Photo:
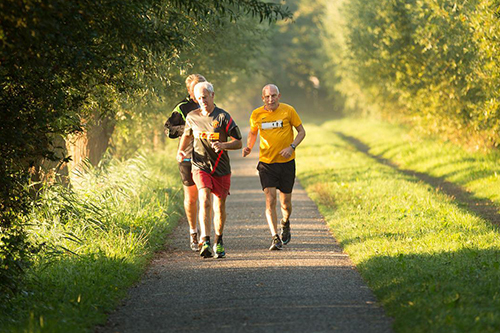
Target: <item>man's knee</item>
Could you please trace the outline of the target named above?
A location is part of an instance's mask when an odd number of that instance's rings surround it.
[[[204,206],[204,207],[208,205],[209,206],[210,206],[211,200],[211,190],[207,188],[203,188],[199,190],[198,198],[200,202],[200,205]]]
[[[271,205],[274,206],[276,206],[276,197],[266,197],[266,202]]]
[[[280,197],[281,207],[286,210],[290,210],[292,207],[291,193],[281,193]]]
[[[184,205],[189,206],[194,206],[196,204],[197,200],[197,196],[186,196],[184,199]]]
[[[191,205],[195,203],[198,199],[198,193],[197,189],[195,185],[191,186],[184,186],[184,204],[187,205]]]
[[[291,199],[285,199],[287,200],[282,200],[281,203],[282,206],[285,207],[291,207],[292,205]]]
[[[220,197],[214,196],[214,210],[218,210],[223,211],[225,210],[225,206],[226,198],[222,198]]]
[[[292,205],[291,202],[282,202],[281,204],[281,208],[284,210],[288,211],[292,209]]]

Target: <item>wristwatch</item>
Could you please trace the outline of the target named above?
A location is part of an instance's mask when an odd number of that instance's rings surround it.
[[[292,143],[292,144],[289,145],[295,150],[296,149],[296,145]]]

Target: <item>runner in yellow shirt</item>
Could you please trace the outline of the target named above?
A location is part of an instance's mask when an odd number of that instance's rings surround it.
[[[259,163],[257,167],[262,187],[266,197],[266,218],[273,238],[270,250],[281,250],[283,244],[289,244],[291,237],[289,218],[292,212],[292,204],[291,200],[293,187],[295,179],[295,149],[302,141],[306,134],[300,118],[292,106],[279,102],[281,97],[278,87],[273,84],[267,84],[262,91],[262,98],[264,105],[253,111],[250,120],[250,130],[247,140],[247,144],[242,153],[244,158],[250,153],[255,144],[258,135],[260,132],[260,144]],[[278,234],[276,204],[277,198],[277,190],[280,190],[280,201],[282,214],[281,227],[281,239]],[[294,139],[293,127],[298,131]]]

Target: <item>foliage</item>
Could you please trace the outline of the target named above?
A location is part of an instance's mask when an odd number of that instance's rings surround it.
[[[354,87],[356,92],[362,91],[361,103],[380,104],[379,111],[385,116],[411,122],[429,132],[443,133],[447,138],[480,147],[491,147],[499,144],[500,70],[497,60],[499,56],[499,6],[497,1],[469,1],[407,0],[370,2],[355,0],[344,0],[340,6],[331,5],[330,12],[341,12],[345,18],[340,22],[341,36],[335,46],[342,53],[342,59],[332,55],[331,61],[349,87]]]
[[[45,242],[44,249],[34,257],[34,265],[27,271],[25,292],[17,294],[11,301],[11,309],[0,310],[0,331],[21,332],[28,331],[75,332],[88,330],[105,320],[105,313],[114,307],[118,299],[124,296],[128,287],[139,278],[152,253],[164,244],[165,235],[175,226],[182,210],[182,187],[178,179],[175,160],[165,156],[172,156],[176,147],[172,143],[160,154],[150,154],[145,151],[125,161],[109,160],[105,167],[96,168],[89,164],[74,179],[72,189],[57,185],[42,188],[29,216],[32,223],[26,230],[33,243]]]
[[[295,0],[287,2],[294,14],[293,22],[279,22],[271,28],[270,37],[265,50],[265,57],[260,66],[266,70],[262,73],[262,84],[256,89],[258,100],[260,100],[260,92],[263,85],[271,82],[277,84],[282,94],[282,101],[290,104],[297,108],[300,113],[336,112],[342,104],[340,95],[333,91],[329,91],[326,83],[334,73],[327,70],[326,66],[328,59],[324,49],[323,38],[325,38],[324,21],[326,1],[318,0]]]
[[[298,177],[310,195],[317,203],[336,238],[350,256],[389,316],[394,319],[394,329],[398,332],[496,332],[500,326],[500,317],[497,310],[500,305],[498,289],[500,262],[499,227],[491,222],[498,221],[499,196],[498,154],[471,154],[449,143],[444,145],[438,141],[426,140],[408,135],[408,131],[382,122],[357,119],[345,119],[340,121],[329,121],[316,125],[306,122],[308,137],[300,147],[297,159]],[[454,186],[445,184],[445,180],[454,182]]]
[[[30,254],[23,237],[12,237],[11,232],[22,229],[22,221],[29,203],[28,180],[30,166],[36,175],[42,159],[60,160],[68,157],[56,155],[57,141],[61,136],[80,131],[87,120],[97,112],[101,116],[113,118],[122,100],[136,99],[168,89],[170,83],[169,72],[183,50],[192,46],[191,37],[206,33],[209,27],[218,26],[218,22],[229,19],[235,22],[243,13],[271,22],[291,15],[280,5],[266,3],[256,0],[195,1],[151,0],[136,2],[125,2],[106,0],[72,2],[59,0],[7,0],[0,3],[0,74],[2,78],[0,89],[0,152],[1,238],[9,246],[0,248],[0,281],[12,280],[19,272],[15,267],[22,267],[20,259]],[[2,292],[11,286],[0,283]]]
[[[167,73],[170,79],[171,85],[168,93],[161,93],[159,97],[147,99],[138,103],[131,103],[123,104],[117,113],[117,126],[112,139],[113,151],[120,156],[129,156],[140,147],[153,147],[160,141],[164,140],[163,134],[163,125],[166,119],[176,104],[187,95],[184,83],[186,76],[192,73],[199,73],[205,76],[214,85],[216,92],[216,103],[233,115],[252,108],[246,104],[249,91],[254,93],[260,91],[260,84],[256,86],[255,74],[262,72],[263,54],[266,48],[267,39],[271,29],[265,25],[259,24],[258,20],[250,17],[240,17],[236,23],[229,19],[220,19],[216,22],[206,22],[204,33],[190,37],[192,46],[180,53],[177,62],[180,68],[174,67]]]

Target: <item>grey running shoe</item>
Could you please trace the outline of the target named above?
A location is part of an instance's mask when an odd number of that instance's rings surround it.
[[[225,257],[225,250],[223,245],[219,243],[220,244],[215,244],[213,247],[214,254],[214,258],[221,258]]]
[[[289,243],[291,239],[290,226],[290,221],[285,221],[287,222],[281,221],[281,225],[282,229],[281,234],[281,238],[284,245],[288,244]]]
[[[210,242],[209,241],[205,241],[202,245],[200,251],[200,256],[204,258],[208,258],[213,257],[213,255]]]
[[[277,250],[281,250],[282,248],[283,243],[282,242],[278,235],[275,235],[272,240],[272,243],[269,249],[270,251]]]
[[[192,233],[190,236],[190,246],[192,250],[196,252],[200,250],[200,245],[198,241],[197,233]]]

